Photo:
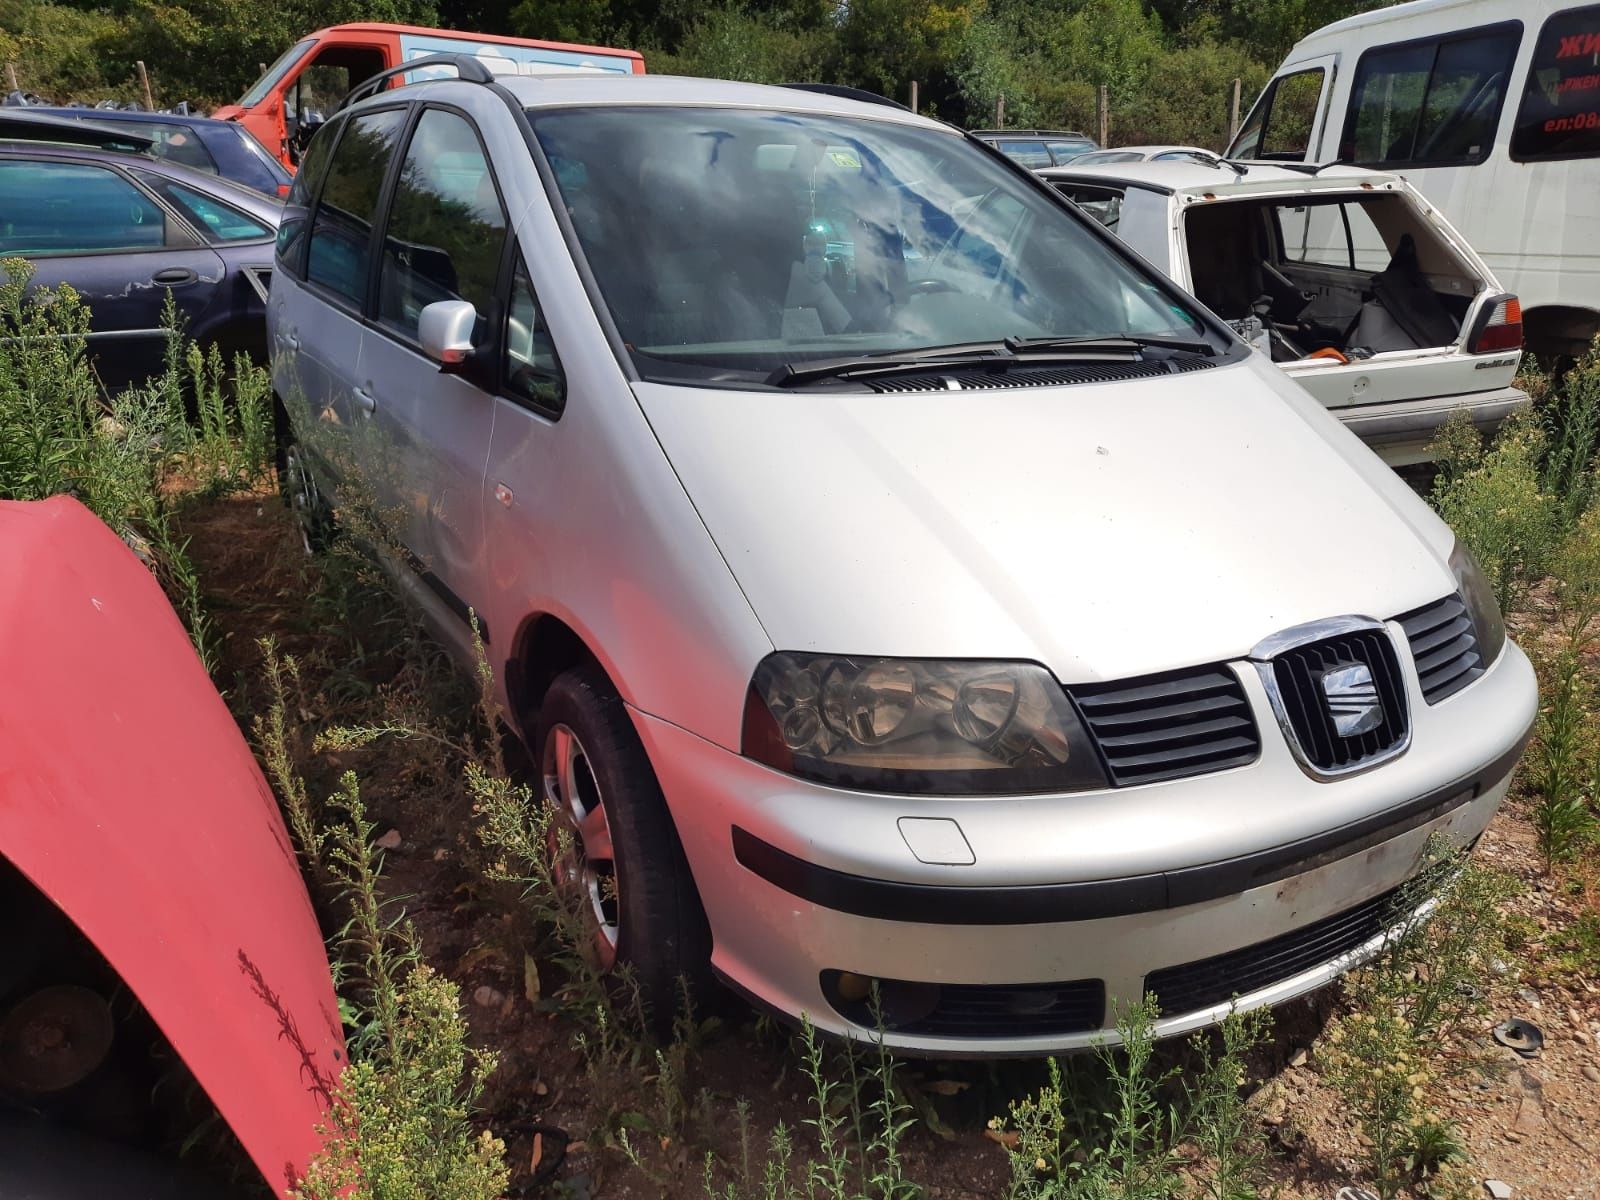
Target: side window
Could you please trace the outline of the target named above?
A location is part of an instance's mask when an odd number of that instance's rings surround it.
[[[276,239],[277,268],[297,278],[303,277],[305,236],[309,221],[309,209],[316,197],[332,151],[342,125],[341,120],[327,123],[312,139],[286,197]]]
[[[162,209],[125,177],[107,168],[88,164],[10,159],[0,163],[0,254],[25,256],[80,255],[161,248],[169,243],[168,222]]]
[[[382,324],[414,340],[422,308],[435,301],[464,299],[473,304],[482,319],[490,315],[508,223],[492,173],[474,127],[459,114],[428,108],[419,119],[402,163],[384,235],[379,287],[378,318]]]
[[[364,302],[368,278],[372,224],[383,184],[405,120],[405,109],[387,109],[351,118],[332,155],[311,224],[307,258],[306,278],[337,293],[359,308]]]
[[[1309,151],[1309,143],[1326,78],[1325,69],[1318,67],[1292,73],[1273,80],[1250,114],[1235,142],[1231,156],[1243,159],[1269,159],[1277,161],[1304,161]]]
[[[1514,22],[1441,39],[1373,49],[1362,55],[1353,84],[1339,158],[1377,167],[1482,163],[1490,152],[1507,90],[1509,74],[1520,42],[1521,24]]]
[[[153,153],[157,156],[206,173],[215,174],[219,172],[216,162],[193,128],[187,126],[154,123],[140,130],[154,139]]]
[[[1350,202],[1278,207],[1277,217],[1286,260],[1311,265],[1369,272],[1381,271],[1387,264],[1391,252],[1363,202]]]
[[[226,243],[264,240],[274,236],[271,228],[235,208],[186,186],[139,171],[142,180],[187,217],[210,243]]]
[[[1535,47],[1511,139],[1510,156],[1517,161],[1536,161],[1600,156],[1600,5],[1572,9],[1551,16],[1544,24]]]
[[[505,342],[505,390],[510,394],[553,416],[559,416],[564,406],[566,395],[565,377],[554,344],[545,325],[541,309],[519,254],[506,317]]]
[[[1120,189],[1079,185],[1063,183],[1057,185],[1059,191],[1070,199],[1083,211],[1097,220],[1109,230],[1116,231],[1120,219],[1123,195]]]
[[[998,145],[1006,155],[1018,164],[1030,169],[1037,169],[1052,166],[1052,157],[1043,142],[1003,141]]]

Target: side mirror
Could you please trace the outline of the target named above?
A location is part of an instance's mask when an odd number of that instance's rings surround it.
[[[475,307],[466,300],[448,300],[431,303],[424,307],[419,316],[418,339],[424,353],[439,364],[442,372],[458,372],[467,362],[474,350],[473,333],[479,317]]]

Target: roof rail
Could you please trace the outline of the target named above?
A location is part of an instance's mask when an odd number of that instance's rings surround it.
[[[388,79],[430,66],[454,66],[460,80],[482,84],[492,83],[495,77],[486,65],[476,57],[466,54],[442,53],[424,56],[382,71],[361,82],[342,99],[334,111],[338,113],[361,99],[376,93]]]
[[[778,86],[787,88],[891,107],[907,112],[911,111],[906,105],[877,93],[848,86],[819,83],[786,83]]]

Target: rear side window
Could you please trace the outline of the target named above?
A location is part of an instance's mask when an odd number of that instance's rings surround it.
[[[1511,157],[1519,162],[1600,156],[1600,5],[1566,10],[1547,19],[1534,50],[1511,141]]]
[[[414,340],[422,308],[436,301],[464,299],[473,304],[482,319],[489,315],[495,292],[507,223],[494,179],[475,129],[465,118],[446,110],[428,109],[420,117],[403,160],[384,237],[379,290],[378,320],[384,325]]]
[[[0,162],[0,255],[40,256],[93,254],[156,249],[168,244],[167,220],[161,208],[126,178],[107,168],[88,164],[39,161],[11,160]]]
[[[1324,85],[1326,72],[1319,67],[1285,75],[1273,80],[1250,114],[1235,143],[1232,156],[1244,159],[1268,159],[1278,161],[1304,161],[1308,155],[1309,143]]]
[[[1340,158],[1366,165],[1389,167],[1482,163],[1487,157],[1493,144],[1521,34],[1521,23],[1512,22],[1448,37],[1372,49],[1363,54],[1355,76],[1341,144]]]
[[[137,131],[153,140],[152,153],[156,156],[205,173],[215,174],[219,171],[216,162],[194,129],[188,126],[163,123],[141,123],[131,123]]]
[[[369,270],[372,226],[382,188],[404,124],[405,109],[388,109],[351,117],[334,150],[312,221],[308,246],[306,278],[338,294],[359,308],[364,302]]]
[[[1062,183],[1056,185],[1058,190],[1087,214],[1093,217],[1108,229],[1115,231],[1119,224],[1123,195],[1120,189]]]
[[[184,214],[210,243],[224,243],[257,241],[272,237],[273,231],[269,226],[225,203],[181,184],[139,172],[144,181]]]
[[[1020,165],[1030,169],[1039,169],[1053,165],[1050,153],[1043,142],[1003,141],[997,144],[1004,154]]]

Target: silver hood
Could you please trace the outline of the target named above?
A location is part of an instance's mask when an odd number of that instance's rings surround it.
[[[1386,619],[1451,591],[1449,530],[1381,462],[1281,372],[1254,357],[1239,364],[1175,377],[1063,388],[876,395],[812,390],[747,392],[637,383],[635,393],[668,458],[775,648],[839,653],[1039,660],[1066,683],[1118,678],[1239,657],[1270,633],[1322,617],[1352,613]]]

